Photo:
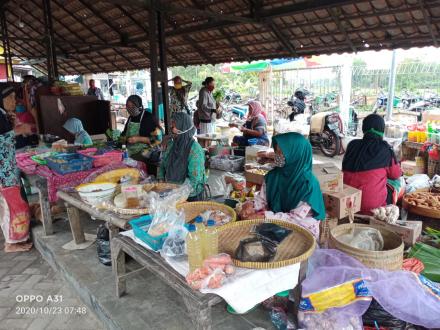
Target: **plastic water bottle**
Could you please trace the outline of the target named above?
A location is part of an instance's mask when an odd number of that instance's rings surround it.
[[[215,221],[213,220],[208,220],[207,225],[207,227],[205,231],[204,248],[204,257],[205,259],[211,256],[217,255],[218,253],[218,233],[215,227]]]
[[[128,152],[126,146],[127,145],[122,145],[123,157],[122,155],[123,160],[127,159],[128,157]]]
[[[186,239],[187,248],[187,252],[190,272],[192,272],[196,269],[202,267],[203,263],[202,247],[200,239],[197,234],[196,227],[194,224],[190,224],[188,228],[189,232]]]

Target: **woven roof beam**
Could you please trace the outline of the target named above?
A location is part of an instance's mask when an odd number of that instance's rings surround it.
[[[419,0],[420,10],[421,8],[426,25],[433,40],[434,46],[437,47],[438,47],[438,41],[436,35],[437,31],[436,27],[432,24],[430,15],[429,15],[427,10],[425,6],[425,1],[423,0]]]
[[[328,12],[330,14],[338,28],[341,33],[345,38],[348,45],[355,54],[357,51],[357,50],[353,43],[350,39],[348,34],[342,23],[339,19],[337,14],[333,8],[329,8]]]
[[[82,0],[78,0],[87,10],[91,11],[91,12],[108,26],[120,36],[121,41],[124,39],[118,29],[114,26],[112,22],[111,22],[105,17],[99,11],[94,8],[92,4],[88,4],[84,1]],[[119,55],[123,58],[131,65],[135,68],[138,66],[129,58],[122,53],[118,52]]]

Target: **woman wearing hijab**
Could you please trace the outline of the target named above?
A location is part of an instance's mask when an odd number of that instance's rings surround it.
[[[193,188],[188,201],[192,201],[201,200],[206,182],[205,171],[205,155],[202,148],[194,139],[195,129],[191,117],[187,114],[183,112],[173,113],[171,125],[172,125],[173,140],[168,143],[166,151],[164,152],[162,162],[159,171],[158,178],[167,182],[180,183],[188,182]]]
[[[362,139],[353,140],[349,143],[343,160],[342,167],[344,175],[344,183],[358,189],[362,190],[362,196],[361,213],[369,214],[372,209],[393,203],[393,183],[389,180],[395,180],[401,177],[401,170],[394,153],[391,147],[383,138],[385,127],[385,123],[383,118],[376,114],[371,114],[364,119],[362,128],[364,135]],[[390,190],[386,189],[388,180]]]
[[[6,84],[0,84],[0,169],[0,188],[12,187],[20,184],[19,173],[15,157],[15,134],[31,134],[31,129],[30,125],[26,124],[21,125],[14,130],[15,112],[16,105],[15,92],[13,87]],[[5,243],[5,251],[10,252],[27,251],[31,249],[33,243],[21,243],[15,244]],[[23,199],[26,201],[24,191],[22,188]]]
[[[159,146],[162,140],[163,133],[160,124],[154,116],[143,108],[142,99],[137,95],[131,95],[127,100],[126,107],[129,114],[129,118],[121,135],[127,139],[127,150],[130,157],[137,160],[142,160],[145,158],[141,155],[147,153],[153,148]]]
[[[75,136],[74,144],[79,145],[92,145],[93,143],[91,138],[89,134],[84,130],[82,122],[79,119],[75,118],[70,118],[64,123],[63,128],[69,132],[71,134]]]
[[[319,220],[324,220],[326,215],[323,198],[320,188],[319,183],[312,172],[312,149],[310,143],[301,134],[295,133],[288,133],[278,135],[273,137],[273,143],[275,151],[275,168],[265,176],[265,180],[259,193],[254,200],[243,204],[240,214],[241,219],[251,219],[268,217],[272,219],[282,220],[292,222],[303,227],[308,230],[317,238],[319,237]]]
[[[216,102],[212,93],[215,87],[215,80],[211,77],[207,77],[202,83],[203,86],[200,90],[199,94],[199,98],[197,102],[197,110],[195,116],[196,116],[200,126],[200,134],[210,134],[215,133],[216,128],[215,121],[213,121],[212,116],[213,114],[218,112],[219,104]]]
[[[269,140],[267,134],[267,123],[265,118],[263,109],[261,103],[257,101],[251,101],[247,103],[249,108],[247,119],[246,122],[243,126],[239,126],[236,124],[231,124],[228,126],[239,128],[243,135],[244,136],[235,136],[233,139],[233,145],[240,146],[249,146],[249,139],[256,139],[256,145],[269,146]]]
[[[190,111],[187,102],[188,100],[188,96],[192,86],[192,82],[183,80],[180,76],[176,76],[172,79],[173,83],[173,86],[169,87],[170,101],[169,107],[170,107],[172,113],[186,111],[189,115]],[[182,84],[184,81],[185,85]]]

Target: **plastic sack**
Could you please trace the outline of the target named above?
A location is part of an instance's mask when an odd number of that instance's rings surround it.
[[[260,237],[271,241],[277,244],[280,244],[284,239],[286,237],[293,231],[288,229],[287,229],[275,224],[271,223],[264,223],[255,227],[255,232],[259,238]]]
[[[281,308],[277,307],[275,307],[271,310],[270,315],[270,316],[273,326],[278,330],[295,330],[296,328],[293,322],[289,319],[287,314],[286,311]]]
[[[373,299],[370,306],[366,312],[362,317],[363,324],[366,326],[377,327],[382,327],[391,328],[394,330],[405,330],[407,323],[394,317],[389,313],[383,309],[383,308],[377,301]]]
[[[331,249],[316,250],[309,260],[307,277],[302,284],[302,296],[300,308],[303,313],[312,315],[326,314],[341,324],[346,323],[350,317],[358,317],[364,314],[369,307],[372,296],[388,312],[395,317],[406,322],[428,328],[440,328],[439,312],[440,308],[440,286],[430,281],[423,276],[406,271],[395,271],[391,272],[375,269],[370,269],[352,257],[347,255],[340,251]],[[341,293],[341,288],[347,288]]]
[[[183,226],[176,226],[171,228],[168,236],[164,242],[163,246],[160,252],[162,256],[171,257],[176,257],[185,255],[186,251],[186,237],[189,231]]]
[[[355,228],[352,232],[338,237],[338,240],[352,247],[364,250],[375,251],[382,251],[383,249],[384,243],[382,235],[378,229],[372,228]]]
[[[410,193],[420,189],[429,189],[431,185],[429,177],[425,174],[416,174],[412,176],[408,178],[407,177],[405,191],[406,193]]]
[[[0,223],[5,239],[6,243],[11,243],[9,244],[24,242],[29,239],[30,219],[30,211],[28,203],[21,197],[20,186],[10,186],[12,187],[0,188]]]
[[[103,264],[107,266],[111,266],[111,253],[110,246],[109,231],[105,226],[104,224],[100,224],[97,230],[97,252],[99,261]]]
[[[241,240],[238,247],[235,252],[235,258],[243,262],[267,262],[271,260],[275,256],[276,252],[276,244],[269,240],[259,237],[252,237],[245,239]]]

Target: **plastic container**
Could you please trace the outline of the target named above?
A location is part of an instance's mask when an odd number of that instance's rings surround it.
[[[66,154],[68,153],[65,153],[46,158],[46,161],[49,168],[57,173],[63,175],[75,172],[84,171],[92,169],[93,165],[93,158],[76,153]]]
[[[94,160],[93,165],[95,167],[100,167],[105,166],[111,164],[118,163],[122,162],[124,153],[121,151],[112,151],[101,155],[98,155],[92,156]]]
[[[187,241],[187,251],[189,266],[189,270],[191,274],[195,269],[202,267],[203,263],[203,257],[201,241],[197,233],[195,224],[190,224],[188,227],[189,232],[186,239]]]
[[[204,255],[204,259],[218,254],[218,233],[215,227],[215,221],[213,220],[208,220],[206,230],[205,229],[204,245],[203,249]]]
[[[159,236],[152,236],[148,234],[148,230],[151,224],[152,216],[147,215],[134,219],[129,222],[133,230],[135,236],[143,242],[150,246],[155,252],[161,249],[164,243],[166,238],[168,237],[168,233],[165,233]]]
[[[127,202],[127,206],[126,207],[130,209],[137,208],[139,207],[139,189],[137,185],[124,185],[121,187],[121,191],[123,195]]]

